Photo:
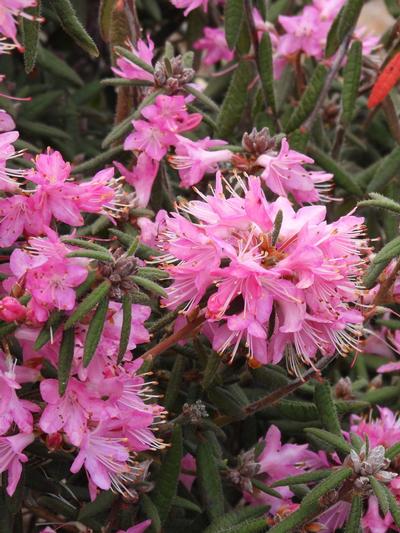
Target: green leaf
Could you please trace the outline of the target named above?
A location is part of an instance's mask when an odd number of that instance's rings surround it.
[[[47,124],[36,121],[32,121],[24,119],[18,119],[18,126],[25,132],[36,135],[50,140],[67,141],[71,140],[69,134],[65,131],[59,128],[47,125]]]
[[[152,280],[148,279],[135,275],[130,277],[132,278],[131,279],[138,285],[146,290],[164,298],[167,297],[167,294],[164,288],[163,288]]]
[[[221,364],[221,358],[215,351],[211,351],[208,355],[207,362],[203,374],[203,378],[201,384],[204,390],[206,390],[213,385],[214,381],[217,376],[217,371]]]
[[[338,14],[334,20],[329,31],[327,38],[326,46],[325,51],[325,57],[328,58],[332,56],[337,50],[340,44],[340,41],[338,37],[338,28],[341,16],[343,12],[343,8],[342,7]]]
[[[70,1],[71,0],[50,0],[50,4],[58,16],[61,25],[64,30],[79,46],[93,57],[99,57],[99,51],[96,45],[77,17],[75,10]]]
[[[276,112],[276,108],[274,88],[273,61],[273,53],[271,39],[267,31],[263,35],[259,45],[260,81],[268,104],[274,112]]]
[[[230,533],[235,526],[239,526],[245,522],[254,519],[259,518],[264,516],[268,509],[268,506],[262,505],[256,506],[247,506],[225,514],[215,519],[208,528],[205,529],[204,533]]]
[[[379,325],[392,329],[397,330],[395,329],[400,329],[400,320],[392,319],[386,319],[388,320],[382,319],[377,319],[376,322]]]
[[[255,478],[251,479],[252,486],[264,493],[279,499],[283,498],[282,497],[282,495],[277,491],[267,485],[261,481]]]
[[[185,498],[178,496],[176,496],[173,501],[173,505],[177,507],[198,513],[202,513],[202,510],[198,505],[191,501]]]
[[[172,411],[179,394],[185,365],[185,359],[183,355],[178,354],[175,359],[174,363],[166,391],[165,396],[165,406],[168,411]]]
[[[337,29],[337,36],[340,43],[342,42],[345,37],[355,26],[359,17],[362,8],[365,0],[347,0],[346,4],[344,5],[343,10],[339,18],[339,21]]]
[[[319,481],[328,477],[329,477],[332,471],[331,469],[321,469],[295,476],[291,476],[275,482],[272,485],[272,487],[289,486]]]
[[[135,236],[128,233],[123,232],[119,230],[113,228],[108,231],[113,235],[116,236],[121,244],[126,248],[129,248],[132,244],[134,242]],[[139,258],[148,260],[160,255],[159,251],[144,244],[140,243],[138,248],[136,252],[136,256],[141,257]]]
[[[75,332],[73,327],[64,331],[62,337],[60,350],[59,354],[58,371],[59,393],[62,397],[66,389],[68,383],[73,360],[74,351],[75,343]]]
[[[112,14],[115,3],[115,0],[101,0],[99,10],[99,22],[98,20],[99,25],[100,33],[103,40],[108,44],[110,40],[110,34],[112,19]]]
[[[317,381],[314,391],[314,400],[317,407],[322,424],[324,428],[331,433],[336,435],[343,440],[343,438],[337,411],[332,397],[331,388],[328,382],[326,380],[321,383]]]
[[[323,496],[328,492],[334,489],[340,485],[353,474],[352,468],[341,468],[337,470],[332,472],[327,478],[323,480],[306,495],[302,500],[302,504],[315,503]]]
[[[392,199],[378,193],[370,193],[369,195],[371,199],[358,202],[358,207],[373,207],[380,208],[391,211],[397,214],[400,214],[400,204]]]
[[[84,523],[86,520],[106,511],[108,511],[112,505],[119,496],[109,489],[108,491],[101,491],[93,502],[88,503],[83,506],[80,511],[78,516],[78,520]]]
[[[277,524],[267,531],[270,533],[291,533],[298,530],[297,528],[305,522],[310,518],[315,515],[316,506],[314,503],[310,504],[304,504],[303,501],[299,509]]]
[[[222,138],[231,137],[235,126],[239,123],[247,101],[248,91],[248,86],[252,79],[253,75],[253,69],[251,65],[248,61],[242,60],[233,75],[219,114],[217,118],[217,123],[218,133]]]
[[[390,403],[391,402],[398,399],[400,392],[399,386],[386,386],[378,389],[367,391],[363,396],[365,400],[372,404]]]
[[[209,399],[222,413],[233,417],[239,419],[244,415],[243,409],[248,403],[238,392],[237,388],[230,385],[231,386],[221,387],[219,386],[207,389],[207,395]]]
[[[315,146],[309,146],[308,151],[309,155],[313,158],[318,165],[325,170],[334,174],[334,178],[337,185],[341,187],[351,194],[358,196],[362,196],[363,192],[359,186],[347,172],[330,157]]]
[[[121,331],[121,335],[119,344],[118,355],[118,364],[120,363],[127,350],[128,345],[131,331],[132,321],[132,299],[130,294],[125,294],[122,299],[122,307],[123,315]]]
[[[388,500],[389,508],[391,514],[394,522],[396,526],[400,527],[400,508],[398,504],[396,499],[392,493],[389,488],[384,485],[382,485],[383,488],[386,494],[387,500]]]
[[[44,325],[35,341],[34,346],[34,350],[36,351],[40,350],[43,346],[53,338],[54,334],[58,328],[63,322],[65,320],[65,316],[63,312],[59,311],[54,311],[49,317],[45,325]]]
[[[347,62],[344,68],[343,75],[342,106],[342,122],[346,125],[351,122],[354,112],[356,100],[357,98],[361,72],[362,56],[362,42],[355,40],[353,43],[348,54]]]
[[[231,526],[229,528],[216,530],[216,531],[224,533],[224,532],[229,533],[253,533],[264,532],[266,527],[266,518],[257,518],[259,519],[246,520],[237,525]],[[214,531],[207,528],[205,532]]]
[[[95,313],[89,325],[85,340],[83,358],[83,365],[86,369],[91,361],[99,344],[106,319],[108,310],[109,298],[106,296],[100,300]]]
[[[38,118],[43,114],[49,110],[64,93],[63,91],[57,90],[52,91],[48,91],[40,96],[33,97],[31,101],[23,104],[21,107],[21,112],[26,119],[30,120],[34,120]]]
[[[114,50],[116,54],[123,57],[127,59],[145,71],[151,74],[155,73],[153,67],[144,61],[139,57],[131,51],[123,47],[119,46],[114,46]]]
[[[206,511],[212,521],[224,514],[224,496],[220,474],[216,459],[213,452],[213,447],[209,441],[201,441],[198,446],[196,455],[197,469],[197,475],[200,485],[202,497]]]
[[[352,494],[352,501],[350,513],[345,527],[344,533],[360,533],[362,511],[363,509],[361,496],[358,494]]]
[[[87,315],[101,300],[107,296],[110,290],[111,286],[111,282],[109,280],[105,280],[85,297],[65,323],[64,328],[66,330],[70,328]]]
[[[171,445],[161,465],[153,494],[152,500],[158,511],[162,525],[166,522],[170,510],[177,492],[178,480],[180,472],[181,462],[183,453],[182,434],[180,425],[174,427]]]
[[[211,110],[217,113],[219,113],[220,109],[218,105],[210,98],[203,92],[200,91],[190,85],[185,85],[184,90],[188,93],[194,96],[203,104]]]
[[[378,263],[372,262],[368,268],[364,276],[363,280],[363,284],[367,289],[371,289],[378,281],[378,278],[384,270],[391,260],[389,260]]]
[[[137,274],[141,277],[148,279],[157,280],[164,280],[169,278],[169,273],[164,270],[158,269],[160,268],[148,267],[141,267],[137,269]]]
[[[400,442],[398,442],[387,449],[385,454],[386,458],[390,459],[391,461],[397,457],[400,453]]]
[[[385,3],[388,10],[393,17],[397,19],[400,15],[400,5],[398,1],[399,0],[385,0]]]
[[[24,48],[24,61],[25,71],[28,75],[32,71],[35,66],[38,50],[40,27],[40,20],[39,20],[41,8],[41,1],[37,0],[36,6],[24,9],[26,13],[34,18],[31,20],[24,17],[21,20],[22,41]]]
[[[72,174],[82,174],[99,169],[104,167],[105,163],[107,163],[120,154],[124,151],[122,144],[104,151],[98,155],[89,160],[82,163],[76,166],[72,170]]]
[[[78,250],[71,252],[66,255],[67,258],[82,257],[104,262],[112,262],[114,261],[113,257],[109,251],[105,249],[103,251],[84,249],[86,250]]]
[[[228,46],[231,50],[235,48],[240,34],[240,30],[245,13],[244,8],[244,0],[227,0],[225,4],[224,16],[225,30],[225,35]]]
[[[367,192],[371,192],[378,191],[382,190],[393,177],[397,175],[400,170],[400,147],[396,147],[390,154],[383,159],[381,163],[378,167],[374,175],[367,188]]]
[[[150,527],[149,525],[148,533],[161,533],[162,527],[160,518],[156,507],[151,499],[147,494],[143,493],[141,496],[140,501],[141,506],[146,517],[152,521]]]
[[[78,238],[62,237],[61,239],[64,243],[90,250],[94,250],[99,251],[103,253],[107,253],[109,251],[105,247],[94,242],[89,240],[79,239]]]
[[[389,503],[386,492],[382,484],[373,476],[368,476],[369,481],[373,491],[378,500],[379,506],[381,511],[384,516],[389,512]]]
[[[397,237],[391,241],[384,246],[378,253],[373,260],[373,264],[376,264],[389,261],[400,254],[400,237]]]
[[[300,127],[303,123],[313,111],[317,102],[324,84],[328,71],[326,67],[321,64],[319,64],[315,69],[307,86],[297,106],[287,122],[285,130],[289,132],[293,131]]]
[[[333,434],[328,431],[322,429],[316,428],[306,428],[305,430],[307,434],[311,435],[318,438],[325,442],[331,446],[337,451],[341,452],[346,455],[350,453],[350,447],[343,439],[338,436]]]
[[[74,69],[71,68],[68,64],[53,53],[49,50],[39,45],[38,50],[37,57],[37,61],[38,65],[49,72],[55,76],[65,80],[75,85],[79,86],[83,86],[84,84],[83,80],[79,76]]]

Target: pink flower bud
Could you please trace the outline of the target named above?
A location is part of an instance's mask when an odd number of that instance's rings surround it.
[[[26,313],[26,309],[15,297],[8,296],[0,300],[0,319],[6,322],[21,321],[25,319]]]

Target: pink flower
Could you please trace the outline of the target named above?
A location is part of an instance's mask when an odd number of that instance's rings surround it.
[[[201,200],[187,202],[181,207],[181,211],[165,217],[160,229],[159,245],[165,254],[159,259],[165,263],[172,280],[165,303],[170,309],[186,302],[185,312],[189,312],[197,306],[208,290],[212,293],[206,300],[205,312],[214,348],[221,352],[230,349],[233,358],[243,338],[247,346],[249,357],[253,357],[263,364],[269,362],[278,363],[285,353],[294,369],[297,357],[311,365],[318,351],[325,356],[331,356],[337,348],[341,353],[350,347],[357,348],[358,328],[362,321],[361,313],[353,307],[359,295],[355,280],[361,274],[359,257],[366,245],[362,235],[362,219],[348,215],[330,224],[325,221],[326,211],[322,206],[304,207],[295,212],[287,199],[281,198],[272,203],[267,202],[258,178],[250,177],[247,184],[240,180],[242,191],[231,189],[231,197],[225,197],[220,175],[217,175],[217,183],[212,195],[201,195]],[[280,211],[282,215],[282,224],[276,244],[270,241],[275,219]],[[269,326],[272,313],[274,326],[271,333]]]
[[[20,16],[28,16],[22,11],[25,9],[36,5],[36,0],[2,0],[0,7],[0,34],[7,38],[11,39],[17,47],[22,48],[16,37],[17,33],[17,23],[16,18]]]
[[[164,131],[158,124],[153,124],[147,121],[139,119],[132,122],[135,131],[127,137],[124,143],[124,150],[139,150],[145,152],[149,158],[159,161],[164,157],[167,152],[169,146],[175,142],[175,135],[168,131]]]
[[[333,175],[322,171],[309,171],[304,168],[303,164],[313,164],[314,160],[290,148],[286,138],[283,137],[279,153],[266,153],[258,157],[256,163],[265,169],[261,175],[270,189],[277,194],[281,196],[287,196],[291,194],[299,204],[317,202],[328,198],[323,192],[330,185],[317,185],[328,182],[333,178]]]
[[[26,315],[26,308],[15,298],[7,296],[0,300],[0,319],[6,322],[23,321]]]
[[[15,491],[22,473],[22,468],[21,463],[27,462],[28,458],[22,451],[33,442],[35,436],[31,433],[27,434],[20,433],[12,436],[0,437],[0,474],[7,471],[8,475],[8,479],[7,492],[9,496],[13,495]]]
[[[225,144],[225,141],[215,140],[211,140],[207,137],[198,141],[194,141],[178,135],[175,151],[175,155],[169,157],[168,159],[171,165],[178,170],[181,180],[182,187],[190,187],[201,181],[206,173],[216,172],[218,169],[218,163],[227,162],[231,160],[233,153],[228,150],[223,150],[207,151],[206,148],[216,147]]]
[[[181,472],[179,479],[188,491],[191,491],[194,482],[196,478],[196,474],[197,465],[196,460],[191,453],[186,453],[183,457],[181,461],[181,471],[188,471],[193,472],[193,474],[184,472]]]
[[[355,415],[352,415],[350,431],[357,434],[364,440],[368,437],[371,447],[382,445],[386,448],[388,448],[400,441],[400,421],[396,415],[388,408],[383,407],[383,408],[378,407],[380,417],[374,420],[361,418]]]
[[[152,187],[157,176],[159,167],[159,162],[149,157],[145,152],[141,152],[137,159],[136,165],[133,166],[132,170],[128,170],[125,166],[114,160],[114,164],[121,174],[130,185],[134,187],[136,195],[136,203],[137,207],[147,207],[150,198]]]
[[[204,36],[196,41],[193,46],[197,50],[201,50],[205,51],[204,59],[203,60],[204,64],[208,66],[213,65],[221,61],[230,61],[233,59],[234,55],[233,51],[229,49],[225,37],[225,33],[223,28],[219,28],[205,27],[203,32]]]
[[[12,117],[5,111],[1,109],[0,110],[0,132],[8,132],[15,129],[15,123]]]
[[[15,195],[8,198],[0,198],[0,246],[6,247],[12,245],[24,232],[28,235],[32,235],[32,217],[34,210],[32,204],[31,198],[23,195]]]
[[[370,496],[368,500],[368,509],[362,520],[363,531],[366,533],[384,533],[392,531],[393,521],[391,514],[389,513],[383,518],[380,513],[378,501],[375,496]]]
[[[203,11],[207,13],[208,4],[208,0],[170,0],[172,4],[176,7],[180,9],[185,9],[184,14],[185,17],[193,10],[199,7],[202,7]]]
[[[116,533],[143,533],[150,525],[152,521],[152,520],[149,519],[127,529],[128,530],[122,531],[124,530],[120,530]]]
[[[6,168],[8,161],[16,158],[21,154],[16,152],[13,144],[18,138],[20,134],[16,131],[9,131],[10,126],[14,124],[10,116],[5,113],[0,113],[0,120],[3,119],[2,131],[5,133],[0,133],[0,189],[7,192],[13,192],[17,191],[19,186],[15,178],[22,178],[26,175],[26,170]],[[6,117],[1,116],[6,114]]]
[[[143,80],[153,82],[154,80],[154,76],[124,57],[118,57],[116,62],[117,68],[112,66],[112,71],[118,76],[129,79]],[[142,39],[139,39],[135,47],[132,42],[128,43],[130,50],[137,56],[150,66],[152,66],[152,62],[154,55],[154,43],[148,35],[146,41]]]

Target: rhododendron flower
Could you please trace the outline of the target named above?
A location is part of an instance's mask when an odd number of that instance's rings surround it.
[[[0,320],[7,322],[21,321],[25,318],[26,314],[26,308],[15,298],[7,296],[0,300]]]
[[[204,64],[208,66],[213,65],[221,61],[230,61],[233,59],[234,55],[233,51],[229,49],[226,41],[224,29],[220,28],[205,27],[203,31],[204,36],[196,41],[193,46],[197,50],[206,51],[203,60]]]
[[[15,129],[15,123],[13,119],[10,114],[8,114],[5,110],[1,109],[0,110],[0,132],[10,132],[10,131]]]
[[[28,16],[23,11],[25,8],[36,6],[36,0],[2,0],[0,7],[0,34],[7,38],[11,39],[15,44],[17,46],[21,48],[21,46],[16,37],[17,33],[17,23],[16,18],[20,16]]]
[[[374,420],[366,419],[355,415],[351,418],[352,423],[350,427],[350,431],[357,434],[364,440],[368,437],[371,447],[382,445],[386,448],[388,448],[400,441],[400,421],[397,415],[388,408],[384,407],[382,408],[378,407],[380,417]]]
[[[170,0],[172,4],[176,7],[180,9],[185,9],[184,14],[184,16],[186,16],[193,10],[199,7],[201,7],[205,13],[206,11],[207,13],[208,4],[208,0]]]
[[[16,131],[7,131],[0,133],[0,189],[7,192],[15,192],[18,188],[18,184],[15,180],[15,178],[21,178],[25,177],[26,171],[21,169],[15,169],[7,168],[8,161],[14,159],[21,154],[17,153],[13,145],[13,144],[18,138],[20,134]],[[3,132],[5,125],[3,122]]]
[[[22,452],[27,446],[33,442],[35,436],[31,433],[20,433],[12,436],[0,437],[0,474],[7,471],[8,475],[8,482],[6,490],[9,496],[13,495],[15,491],[22,473],[22,468],[21,463],[28,462],[28,457]]]
[[[118,76],[129,79],[143,80],[153,82],[154,80],[154,76],[131,61],[126,58],[121,56],[116,59],[117,67],[112,67],[112,71]],[[152,66],[152,62],[154,55],[154,43],[148,35],[146,41],[142,39],[139,39],[136,46],[129,42],[128,45],[133,54],[134,54],[150,66]]]
[[[245,340],[249,355],[262,363],[279,362],[285,352],[295,370],[298,358],[311,365],[319,349],[322,355],[329,356],[337,349],[342,353],[357,346],[358,328],[362,321],[361,313],[350,304],[357,301],[359,293],[354,280],[361,274],[360,255],[366,244],[362,237],[362,219],[349,214],[330,224],[325,221],[326,209],[322,206],[303,207],[296,213],[287,199],[281,198],[271,203],[267,202],[258,178],[250,177],[247,184],[240,182],[244,197],[233,191],[231,197],[225,198],[221,178],[218,174],[216,188],[212,195],[183,204],[180,211],[191,216],[190,220],[178,212],[166,217],[161,227],[159,242],[166,255],[161,259],[171,263],[166,267],[174,283],[167,289],[168,296],[163,303],[172,309],[186,302],[185,310],[189,312],[197,306],[208,290],[212,290],[205,305],[206,318],[212,332],[214,348],[221,352],[232,346],[232,358],[238,350],[241,340]],[[273,243],[272,234],[278,212],[282,218],[278,239]],[[272,314],[274,327],[268,339],[267,335]]]
[[[138,524],[123,531],[124,530],[120,530],[116,533],[143,533],[151,524],[152,520],[149,519]]]
[[[6,247],[11,245],[25,232],[28,236],[32,234],[32,216],[35,211],[35,207],[33,206],[31,197],[17,194],[8,198],[0,198],[0,246]],[[43,229],[43,222],[39,213],[37,213],[39,220],[35,220],[35,225]]]
[[[328,198],[324,192],[331,187],[328,183],[333,177],[333,175],[322,171],[309,171],[305,169],[303,165],[315,163],[313,159],[290,148],[286,138],[283,137],[279,153],[274,152],[263,154],[257,158],[256,164],[265,168],[261,175],[270,189],[277,194],[281,196],[287,196],[291,194],[299,204],[317,202]]]
[[[151,191],[159,169],[159,161],[155,160],[148,156],[146,152],[141,152],[138,156],[136,164],[133,166],[132,170],[128,170],[125,166],[115,160],[114,164],[121,174],[130,185],[134,187],[136,195],[135,203],[137,207],[147,207],[150,199]]]

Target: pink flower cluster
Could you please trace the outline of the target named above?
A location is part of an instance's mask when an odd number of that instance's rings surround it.
[[[185,303],[185,311],[189,313],[199,305],[204,306],[207,320],[206,332],[211,338],[214,349],[220,352],[230,349],[232,359],[238,351],[243,339],[247,348],[247,355],[261,363],[278,363],[286,353],[290,366],[296,371],[299,359],[310,365],[319,352],[324,356],[332,356],[336,349],[343,353],[357,348],[359,329],[363,317],[354,305],[360,296],[356,281],[362,270],[360,256],[366,248],[362,227],[363,219],[349,214],[332,223],[326,223],[326,209],[322,206],[304,207],[295,212],[287,199],[279,198],[273,202],[267,202],[258,177],[249,177],[247,183],[239,180],[242,195],[227,183],[231,195],[226,198],[219,173],[213,193],[182,205],[178,212],[165,216],[160,226],[159,245],[164,252],[165,267],[172,279],[164,304],[172,310]]]

